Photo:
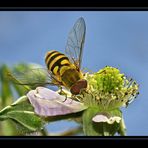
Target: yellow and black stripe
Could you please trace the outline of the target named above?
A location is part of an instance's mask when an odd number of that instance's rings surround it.
[[[45,62],[47,66],[48,70],[49,70],[55,75],[59,75],[60,73],[61,68],[64,66],[69,66],[71,64],[68,58],[69,57],[67,57],[63,54],[57,51],[53,50],[48,52],[47,53],[45,57]]]

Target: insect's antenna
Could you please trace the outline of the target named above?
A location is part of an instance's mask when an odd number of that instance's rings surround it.
[[[8,71],[6,73],[6,78],[7,78],[13,82],[14,83],[20,85],[22,85],[25,89],[30,90],[31,90],[30,87],[25,85],[26,84],[21,83],[21,81],[20,81],[14,77],[12,73]]]

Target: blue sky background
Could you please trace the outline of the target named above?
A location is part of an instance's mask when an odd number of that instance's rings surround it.
[[[77,19],[80,17],[84,17],[86,24],[86,38],[84,47],[83,60],[82,66],[90,69],[95,72],[107,65],[119,68],[122,73],[135,79],[140,86],[140,94],[136,100],[126,109],[122,109],[125,122],[127,129],[127,135],[148,135],[148,86],[148,12],[144,11],[99,11],[35,11],[0,11],[0,64],[6,63],[10,66],[22,62],[36,63],[45,66],[44,59],[45,54],[48,50],[55,49],[64,53],[68,33]],[[48,127],[50,131],[62,131],[70,128],[75,127],[75,123],[62,121],[56,124],[52,123]]]

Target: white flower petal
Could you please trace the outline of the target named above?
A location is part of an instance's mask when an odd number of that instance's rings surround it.
[[[116,116],[110,117],[108,117],[102,114],[100,114],[95,116],[94,116],[92,120],[95,122],[105,122],[109,124],[113,124],[115,122],[119,123],[121,121],[121,117]]]
[[[28,92],[27,96],[30,102],[33,106],[35,110],[35,113],[41,116],[49,116],[64,115],[66,114],[78,112],[83,110],[87,108],[81,103],[77,101],[73,100],[69,98],[66,99],[66,101],[64,101],[65,99],[65,97],[58,94],[58,93],[46,88],[42,87],[39,87],[35,89],[37,90],[32,90]]]

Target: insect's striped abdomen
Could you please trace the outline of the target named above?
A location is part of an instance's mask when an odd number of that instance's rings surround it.
[[[60,75],[61,71],[61,68],[66,66],[66,67],[70,65],[71,64],[68,58],[69,57],[67,57],[63,54],[57,51],[53,50],[51,51],[50,51],[46,54],[45,59],[46,64],[48,69],[49,70],[55,75]]]

